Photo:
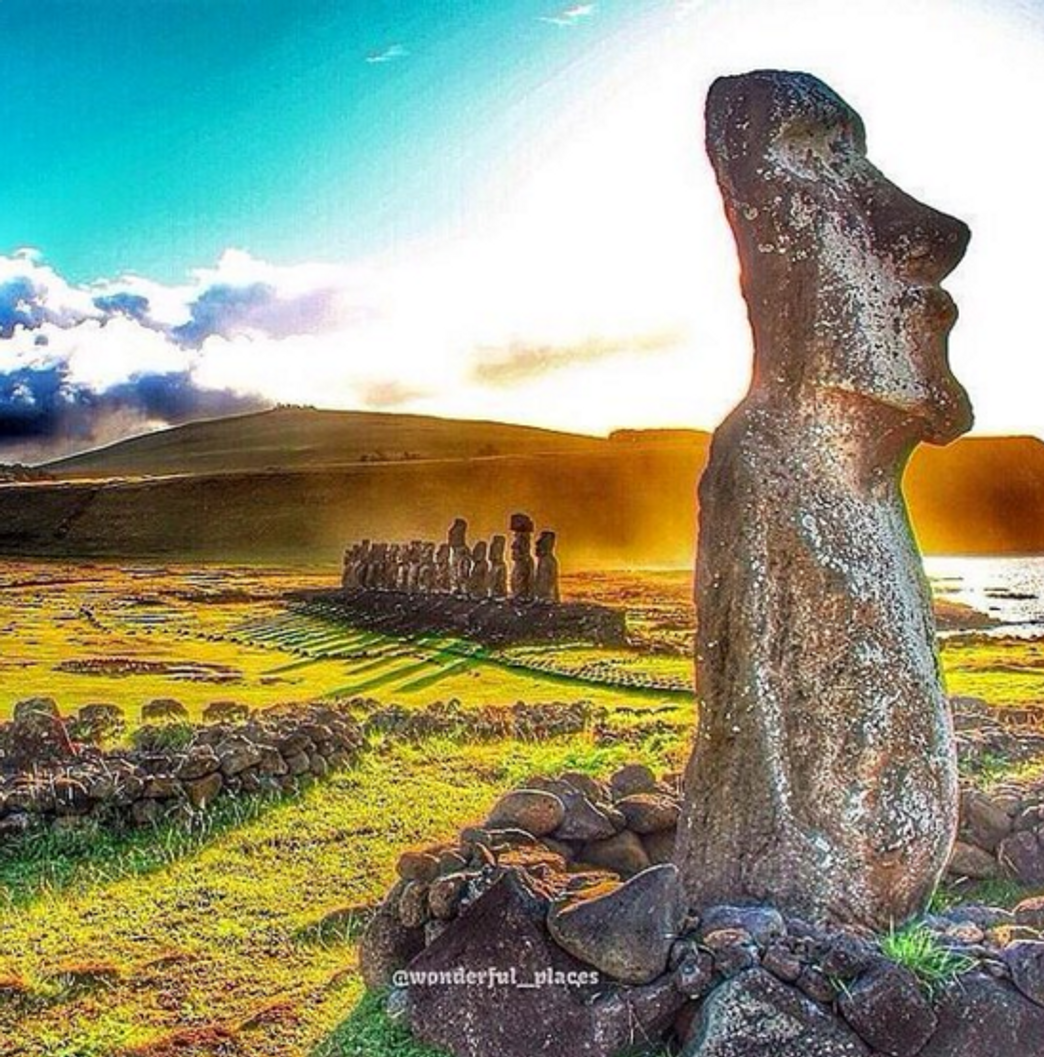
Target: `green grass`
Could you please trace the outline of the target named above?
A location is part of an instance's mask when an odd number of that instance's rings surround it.
[[[969,957],[955,953],[943,947],[935,934],[922,924],[915,923],[896,930],[891,930],[880,939],[882,954],[897,964],[909,970],[929,994],[933,994],[976,966],[976,961]]]
[[[351,1015],[331,1036],[312,1052],[311,1057],[443,1057],[443,1051],[424,1046],[414,1041],[406,1027],[391,1020],[385,1011],[386,992],[373,992],[365,995]]]

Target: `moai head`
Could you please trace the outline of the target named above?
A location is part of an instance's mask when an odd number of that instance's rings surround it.
[[[506,538],[502,535],[493,535],[490,541],[489,548],[489,560],[494,563],[499,563],[504,561],[506,542]]]
[[[535,551],[537,557],[548,557],[554,554],[556,535],[554,531],[546,530],[541,533],[536,542]]]
[[[532,533],[534,530],[534,522],[526,513],[513,513],[510,519],[510,530],[514,533]]]
[[[438,546],[435,558],[437,565],[447,565],[450,559],[450,545],[447,543],[443,543]]]
[[[474,545],[472,552],[472,559],[475,563],[487,561],[487,541],[481,540]]]
[[[448,535],[448,543],[451,548],[456,549],[466,546],[467,524],[466,520],[460,518],[456,518],[450,528]]]
[[[867,160],[864,127],[857,113],[828,87],[811,75],[760,71],[715,81],[707,100],[707,143],[739,251],[742,292],[748,304],[756,349],[753,389],[768,399],[815,407],[815,393],[845,394],[852,404],[876,404],[875,427],[909,447],[921,440],[944,444],[971,428],[970,399],[948,367],[947,336],[958,315],[952,299],[938,285],[961,261],[971,234],[964,223],[921,203],[895,186]]]

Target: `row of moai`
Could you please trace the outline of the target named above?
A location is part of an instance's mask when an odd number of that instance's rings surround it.
[[[507,541],[505,535],[494,535],[490,541],[480,540],[470,547],[467,541],[467,521],[458,517],[450,527],[446,541],[440,544],[418,540],[407,543],[383,543],[364,540],[347,548],[344,558],[342,585],[345,590],[359,589],[421,594],[444,594],[480,600],[489,598],[552,602],[560,601],[558,560],[554,553],[556,534],[549,530],[542,531],[533,547],[534,522],[527,514],[517,513],[510,518],[511,544],[511,568],[505,560]]]

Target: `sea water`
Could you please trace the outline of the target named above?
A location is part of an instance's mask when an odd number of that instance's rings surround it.
[[[988,633],[996,635],[1044,636],[1044,555],[1012,557],[981,557],[939,556],[925,557],[924,564],[934,591],[938,597],[970,606],[1001,622],[1001,626]]]

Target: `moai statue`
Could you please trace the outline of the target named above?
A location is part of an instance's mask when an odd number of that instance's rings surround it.
[[[508,570],[505,558],[506,538],[499,534],[492,537],[489,548],[489,562],[490,566],[489,581],[489,597],[496,599],[502,599],[507,597],[508,591]]]
[[[517,513],[511,516],[510,525],[512,536],[511,550],[512,562],[510,577],[510,593],[512,598],[519,601],[532,601],[534,588],[534,564],[531,549],[534,525],[532,520],[527,514]]]
[[[958,793],[954,738],[937,656],[931,599],[899,482],[917,443],[947,444],[973,424],[969,399],[947,364],[947,336],[957,317],[953,301],[938,285],[959,263],[970,239],[966,224],[912,199],[867,161],[863,121],[833,90],[808,74],[762,71],[715,81],[707,101],[707,146],[737,245],[755,352],[751,390],[717,430],[702,480],[696,577],[698,694],[702,701],[696,745],[688,768],[676,858],[691,905],[767,900],[804,919],[888,928],[923,909],[945,868],[956,830]]]
[[[359,545],[355,544],[345,549],[343,559],[341,585],[343,590],[351,590],[358,587],[358,555]]]
[[[408,593],[417,593],[420,568],[422,542],[414,539],[410,544],[407,555],[406,583],[405,588]]]
[[[457,518],[449,529],[448,540],[450,550],[451,590],[454,594],[466,595],[468,579],[471,567],[471,558],[466,539],[467,533],[467,522],[461,518]]]
[[[434,591],[436,578],[435,545],[425,541],[422,545],[417,578],[417,592],[421,594],[429,594]]]
[[[487,556],[487,543],[479,540],[474,546],[471,557],[472,561],[467,587],[468,597],[474,599],[486,599],[489,594],[490,566]]]
[[[536,564],[534,588],[534,595],[537,600],[556,603],[560,602],[559,581],[559,564],[554,552],[556,533],[548,530],[541,533],[536,543]]]
[[[443,543],[438,546],[435,557],[434,592],[446,595],[452,591],[452,555],[449,543]]]
[[[369,586],[375,590],[384,590],[386,583],[386,571],[388,556],[388,544],[379,542],[373,545]]]

